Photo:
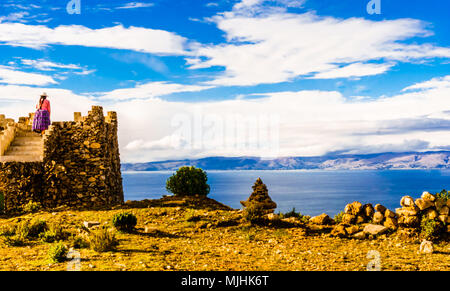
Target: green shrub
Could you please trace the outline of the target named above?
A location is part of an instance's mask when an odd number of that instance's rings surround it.
[[[443,223],[441,221],[432,219],[423,219],[421,222],[421,234],[420,232],[421,237],[427,240],[434,240],[439,239],[440,236],[444,227]]]
[[[118,242],[116,238],[114,233],[108,230],[108,229],[104,227],[97,230],[91,232],[89,238],[90,248],[98,252],[112,251],[116,249]]]
[[[28,227],[28,237],[34,238],[38,238],[41,233],[43,233],[48,230],[47,224],[45,220],[38,219],[34,219],[27,223]]]
[[[12,235],[14,236],[9,236],[5,237],[4,242],[7,246],[13,247],[17,247],[24,246],[26,245],[26,241],[24,237],[17,235]]]
[[[439,200],[439,198],[444,200],[445,201],[450,200],[450,192],[445,190],[445,189],[443,190],[439,193],[436,194],[436,196]]]
[[[289,218],[293,217],[299,219],[301,222],[306,223],[309,221],[310,217],[311,216],[303,215],[299,212],[296,212],[295,207],[290,211],[285,213],[281,213],[279,214],[280,218]]]
[[[28,203],[22,206],[22,208],[23,212],[28,213],[33,213],[38,211],[42,208],[40,203],[31,201],[28,202]]]
[[[340,212],[334,216],[334,220],[336,224],[340,224],[342,221],[343,217],[345,213],[342,211]]]
[[[176,195],[183,196],[192,196],[196,195],[207,196],[210,191],[210,187],[207,183],[207,174],[201,168],[197,168],[193,167],[182,167],[178,169],[176,173],[169,178],[166,183],[166,190]]]
[[[113,216],[112,222],[115,228],[120,231],[129,232],[133,231],[137,223],[137,219],[136,216],[131,213],[124,212],[126,213],[120,213]]]
[[[256,203],[254,203],[245,208],[243,212],[243,218],[247,221],[253,224],[259,223],[263,221],[267,212],[264,208],[262,204]]]
[[[48,256],[51,262],[55,263],[59,263],[65,261],[67,258],[68,250],[66,246],[62,243],[56,243],[50,247],[48,252]]]
[[[66,232],[64,230],[60,223],[52,223],[46,231],[42,233],[40,233],[39,238],[44,242],[52,243],[57,241],[64,240],[70,235]]]
[[[69,238],[69,242],[70,246],[76,249],[87,248],[89,247],[89,242],[88,242],[82,237],[78,235],[73,235]]]

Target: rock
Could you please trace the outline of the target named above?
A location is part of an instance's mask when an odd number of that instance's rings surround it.
[[[419,218],[416,216],[401,216],[398,220],[398,224],[402,226],[410,228],[411,227],[416,227],[419,223]]]
[[[332,224],[333,221],[332,220],[327,214],[324,213],[320,215],[310,218],[310,222],[315,224],[322,225]]]
[[[406,207],[412,207],[414,205],[414,201],[412,197],[410,196],[404,196],[402,197],[400,202],[401,206]]]
[[[354,202],[346,205],[344,211],[347,214],[355,215],[355,216],[359,214],[362,210],[363,205],[360,202],[356,201]]]
[[[342,217],[342,223],[347,224],[354,224],[356,221],[356,215],[349,214],[345,213]]]
[[[370,235],[375,235],[373,236],[379,235],[385,233],[388,229],[387,227],[375,224],[369,224],[364,227],[363,232]]]
[[[438,217],[439,216],[438,212],[434,209],[427,209],[424,215],[429,219],[433,219],[432,220]]]
[[[440,211],[442,208],[443,207],[445,206],[446,208],[446,200],[445,200],[442,198],[437,198],[435,202],[435,204],[436,210]]]
[[[439,215],[438,219],[443,223],[445,224],[449,223],[446,221],[450,221],[449,216],[447,215]]]
[[[415,206],[411,207],[408,207],[398,208],[397,207],[395,211],[397,215],[402,216],[416,216],[418,214],[419,210],[419,208]]]
[[[424,240],[420,245],[419,253],[426,254],[432,254],[434,251],[433,243],[430,241]]]
[[[373,217],[372,221],[374,224],[378,224],[382,223],[384,219],[384,215],[380,212],[375,212],[374,216]]]
[[[444,207],[440,208],[439,213],[441,215],[449,215],[450,209],[450,208],[446,206],[442,206]]]
[[[397,237],[402,240],[411,241],[415,241],[418,239],[419,235],[419,230],[416,228],[399,228],[396,233],[397,233]]]
[[[388,209],[386,209],[385,213],[385,217],[388,218],[395,218],[395,216],[396,216],[394,212]]]
[[[364,239],[366,238],[366,234],[362,231],[359,232],[353,235],[353,238],[358,239]]]
[[[362,215],[357,215],[356,218],[355,223],[357,224],[361,224],[365,222],[366,221],[366,217]]]
[[[92,227],[100,225],[100,222],[96,221],[84,221],[83,224],[86,228],[92,228]]]
[[[359,227],[355,225],[351,225],[353,226],[346,227],[345,229],[348,235],[351,235],[356,233],[359,232]]]
[[[415,203],[420,210],[424,210],[435,205],[434,204],[432,201],[423,199],[424,198],[419,198],[417,199],[416,199]]]
[[[374,207],[373,208],[372,204],[365,204],[362,211],[363,213],[367,218],[372,219],[375,212]]]
[[[245,201],[241,201],[241,203],[244,207],[248,207],[253,204],[257,204],[261,205],[264,210],[268,213],[273,213],[275,208],[277,207],[277,203],[273,202],[268,193],[268,190],[266,185],[262,182],[261,178],[258,178],[255,183],[252,187],[253,191],[249,198]]]
[[[388,217],[387,216],[385,223],[384,221],[384,226],[392,230],[396,230],[398,227],[398,223],[396,218]]]
[[[341,237],[342,238],[347,236],[346,225],[344,224],[338,224],[340,225],[336,225],[332,230],[330,234],[333,236],[337,237]]]
[[[94,149],[98,149],[102,147],[101,146],[99,143],[92,143],[91,145],[90,143],[90,148]]]
[[[384,207],[384,206],[380,204],[376,204],[375,206],[375,210],[383,214],[383,216],[386,209],[386,207]]]
[[[279,219],[279,216],[273,213],[269,213],[267,216],[268,219],[271,220],[275,220]]]
[[[423,200],[433,202],[436,200],[436,197],[428,192],[427,191],[423,192],[423,193],[421,197]]]

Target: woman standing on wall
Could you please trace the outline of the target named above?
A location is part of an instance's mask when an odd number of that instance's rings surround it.
[[[40,98],[39,102],[36,107],[37,110],[34,117],[32,129],[34,131],[42,134],[43,135],[50,125],[50,112],[51,114],[50,103],[48,99],[47,101],[47,95],[48,94],[44,93],[40,96]]]

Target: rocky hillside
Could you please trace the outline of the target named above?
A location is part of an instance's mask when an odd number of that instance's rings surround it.
[[[131,164],[122,164],[122,171],[153,171],[168,170],[173,171],[184,165],[194,166],[202,168],[206,170],[283,170],[306,169],[347,170],[393,169],[450,169],[450,151],[440,151],[438,152],[430,152],[386,153],[362,155],[330,155],[318,157],[286,157],[269,160],[265,160],[255,157],[214,157],[192,160],[178,160]]]

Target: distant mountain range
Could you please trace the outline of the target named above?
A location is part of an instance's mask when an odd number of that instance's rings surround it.
[[[438,151],[436,152],[416,152],[394,153],[386,153],[359,155],[329,155],[317,157],[284,157],[271,160],[267,160],[256,157],[211,157],[199,159],[187,160],[174,160],[143,163],[126,163],[122,164],[122,171],[159,171],[168,170],[173,171],[184,165],[199,167],[206,170],[284,170],[307,169],[341,170],[396,169],[450,169],[450,151]]]

